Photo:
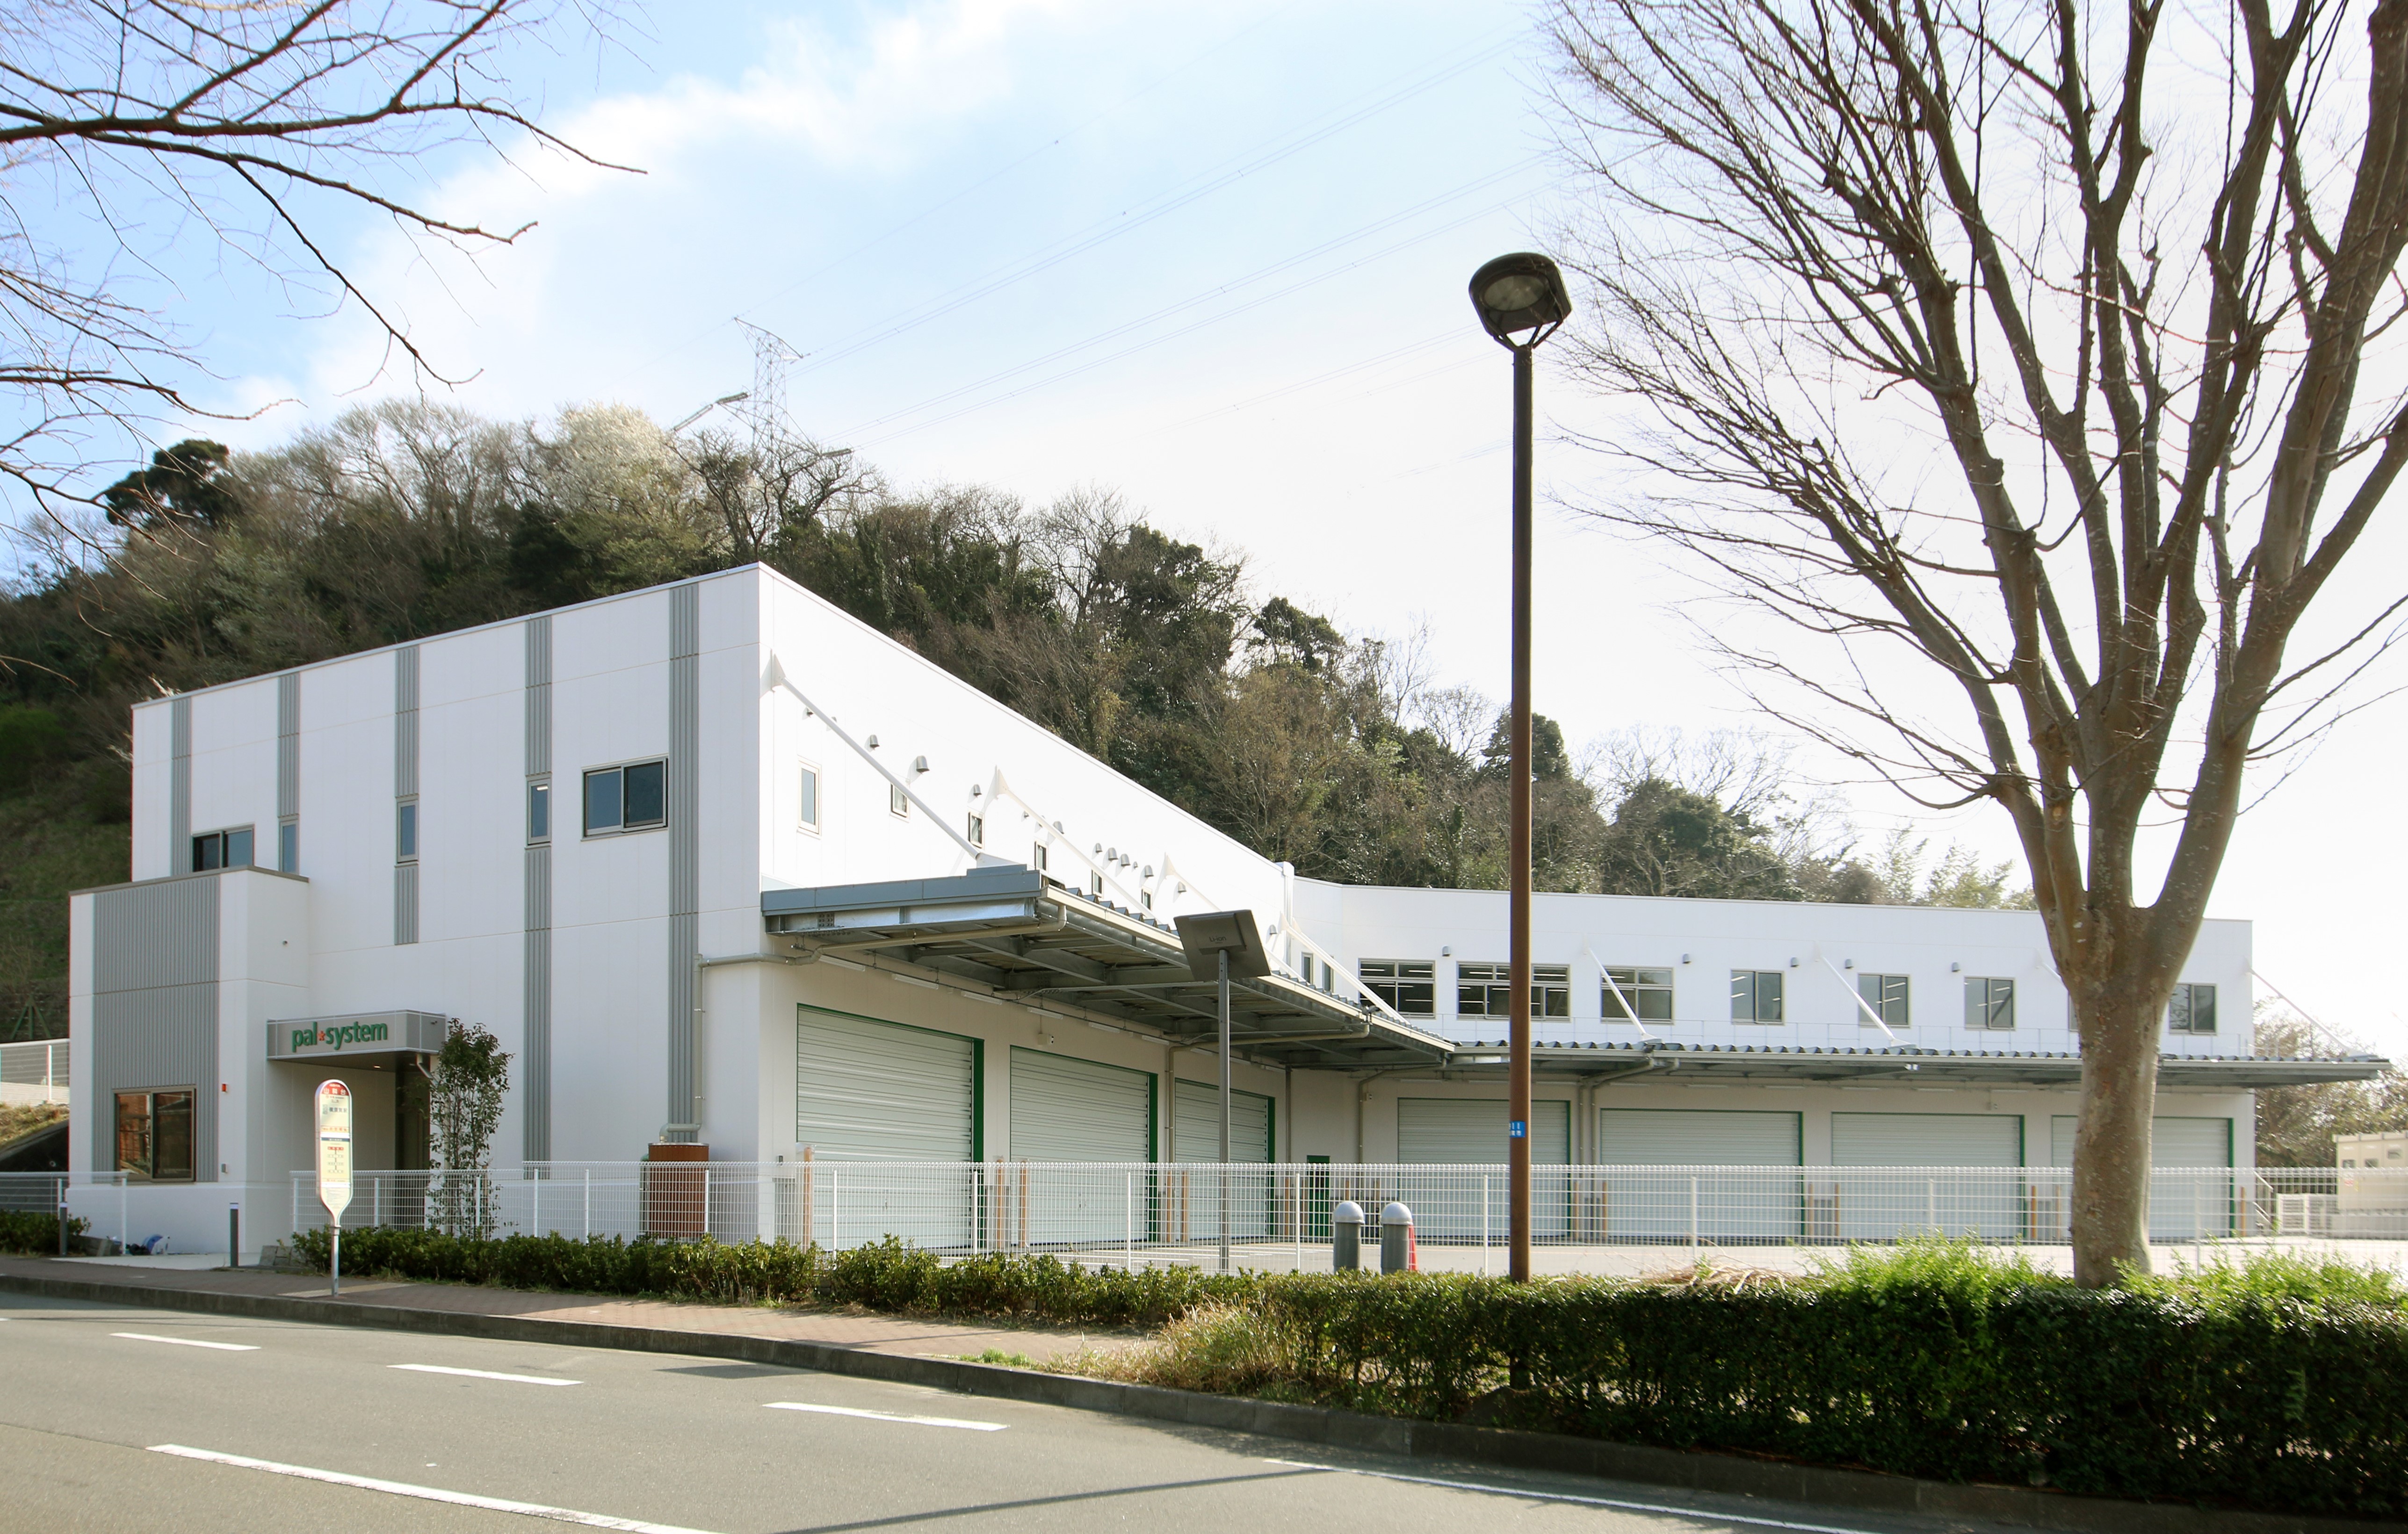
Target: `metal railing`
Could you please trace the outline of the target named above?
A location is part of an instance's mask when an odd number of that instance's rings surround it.
[[[1117,1266],[1214,1261],[1225,1187],[1237,1261],[1259,1269],[1326,1268],[1335,1205],[1352,1199],[1373,1220],[1391,1199],[1413,1211],[1423,1268],[1501,1272],[1508,1233],[1505,1167],[1463,1165],[939,1163],[822,1160],[784,1162],[552,1163],[476,1176],[373,1170],[358,1172],[344,1224],[591,1237],[786,1240],[844,1250],[894,1238],[953,1258],[992,1252],[1049,1252]],[[1720,1249],[1886,1243],[1935,1235],[2006,1246],[2061,1246],[2069,1240],[2070,1172],[2059,1168],[1925,1168],[1556,1166],[1533,1168],[1533,1235],[1550,1272],[1605,1268],[1612,1248]],[[2408,1170],[2161,1168],[2152,1176],[2152,1239],[2183,1243],[2244,1240],[2408,1240]],[[50,1211],[64,1195],[94,1237],[129,1244],[166,1232],[180,1252],[222,1250],[227,1204],[241,1203],[247,1249],[324,1225],[311,1172],[298,1171],[276,1184],[150,1183],[119,1174],[0,1173],[0,1209]]]
[[[0,1103],[67,1103],[69,1085],[69,1041],[64,1039],[0,1043]]]

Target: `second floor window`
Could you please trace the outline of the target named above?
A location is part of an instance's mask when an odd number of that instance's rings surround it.
[[[1359,963],[1358,973],[1363,990],[1378,996],[1400,1015],[1411,1017],[1435,1017],[1435,964],[1430,961],[1364,960]]]
[[[2015,1026],[2014,1003],[2014,982],[2010,978],[1969,977],[1965,981],[1965,1025],[1968,1029],[2000,1031],[2013,1030]]]
[[[193,869],[197,872],[227,867],[247,867],[253,863],[254,833],[251,827],[206,833],[193,839]]]
[[[1607,1022],[1629,1022],[1635,1020],[1641,1022],[1670,1022],[1673,1017],[1672,969],[1629,967],[1609,967],[1603,971],[1606,983],[1601,985],[1601,1015]]]
[[[1756,1025],[1777,1025],[1784,1022],[1784,996],[1785,977],[1782,971],[1735,970],[1731,971],[1731,1020],[1735,1023]]]
[[[1864,1002],[1864,1009],[1859,1011],[1858,1021],[1871,1026],[1870,1019],[1865,1016],[1867,1010],[1892,1029],[1908,1027],[1911,1013],[1909,976],[1862,973],[1858,977],[1858,992]]]
[[[1500,963],[1466,963],[1457,964],[1458,1014],[1467,1017],[1508,1018],[1511,1014],[1510,964]],[[1570,1015],[1569,965],[1536,965],[1532,966],[1531,1011],[1532,1017],[1567,1018]]]
[[[551,785],[548,781],[531,782],[528,786],[527,824],[527,840],[533,844],[550,840]]]
[[[655,760],[586,771],[583,778],[583,826],[586,836],[605,835],[657,827],[666,824],[666,762]]]
[[[419,854],[419,802],[414,798],[400,801],[396,807],[396,861],[405,863],[417,861]]]
[[[2169,1031],[2178,1034],[2213,1035],[2217,1031],[2215,985],[2207,983],[2182,982],[2174,987],[2169,1005]]]

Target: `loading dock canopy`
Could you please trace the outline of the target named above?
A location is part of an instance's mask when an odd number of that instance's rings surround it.
[[[1874,1048],[1687,1043],[1657,1039],[1633,1042],[1535,1042],[1532,1050],[1535,1075],[1606,1081],[1641,1075],[1689,1081],[1766,1081],[1808,1083],[2021,1085],[2069,1085],[2080,1082],[2080,1055],[2072,1052],[1944,1050],[1914,1044]],[[2323,1059],[2160,1054],[2158,1085],[2243,1089],[2375,1079],[2390,1062],[2372,1054]],[[1449,1063],[1455,1073],[1475,1077],[1504,1072],[1507,1044],[1500,1040],[1459,1045]]]
[[[761,902],[766,929],[789,940],[796,953],[919,973],[972,994],[1030,1005],[1050,1002],[1130,1024],[1182,1043],[1210,1039],[1216,1030],[1215,982],[1196,981],[1172,926],[1069,888],[1039,870],[1007,864],[942,879],[763,892]],[[1239,1051],[1266,1064],[1325,1068],[1442,1066],[1455,1046],[1289,977],[1274,974],[1231,981],[1233,1039]]]

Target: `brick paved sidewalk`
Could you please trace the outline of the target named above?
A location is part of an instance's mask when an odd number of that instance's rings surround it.
[[[814,1342],[871,1353],[962,1359],[993,1349],[1042,1363],[1087,1347],[1114,1349],[1138,1340],[1126,1333],[1098,1333],[953,1323],[831,1311],[685,1303],[417,1282],[346,1278],[339,1305],[480,1314]],[[0,1257],[0,1273],[138,1288],[326,1299],[328,1287],[322,1278],[253,1270],[173,1269],[43,1258]]]

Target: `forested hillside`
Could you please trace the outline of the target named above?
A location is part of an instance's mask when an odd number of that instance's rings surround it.
[[[853,453],[772,432],[670,434],[626,408],[571,409],[551,423],[498,423],[435,404],[395,403],[356,410],[267,454],[182,442],[109,490],[89,526],[42,528],[0,611],[0,1033],[22,1038],[64,1030],[64,891],[125,877],[125,731],[133,701],[756,561],[765,562],[1252,846],[1312,876],[1374,883],[1499,888],[1504,880],[1506,782],[1497,706],[1465,688],[1436,688],[1413,647],[1351,637],[1276,593],[1277,574],[1161,533],[1102,490],[1079,491],[1040,508],[977,487],[901,494]],[[1618,893],[2000,904],[2006,877],[1953,852],[1927,875],[1918,845],[1895,837],[1878,857],[1852,859],[1844,826],[1792,796],[1778,753],[1732,738],[1686,747],[1627,733],[1588,762],[1575,762],[1556,724],[1539,721],[1535,850],[1541,888]]]

